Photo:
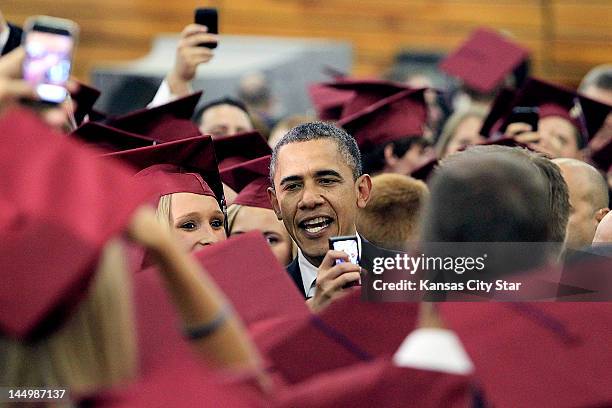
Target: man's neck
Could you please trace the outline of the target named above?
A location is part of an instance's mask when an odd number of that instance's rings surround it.
[[[305,259],[314,266],[318,268],[322,262],[324,258],[324,256],[322,257],[311,257],[303,253],[302,253]]]

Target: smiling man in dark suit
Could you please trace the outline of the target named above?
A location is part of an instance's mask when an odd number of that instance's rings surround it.
[[[287,268],[289,273],[300,290],[304,293],[310,307],[315,311],[320,310],[345,293],[347,284],[359,282],[361,267],[371,271],[374,257],[394,256],[394,252],[381,249],[366,241],[356,230],[357,209],[365,207],[369,199],[372,185],[370,176],[362,173],[361,157],[355,140],[345,131],[326,123],[314,122],[300,125],[290,130],[278,143],[273,152],[270,170],[272,187],[268,192],[275,212],[299,247],[298,255]],[[334,236],[357,235],[360,253],[360,266],[347,262],[336,264],[337,259],[349,260],[345,253],[329,250],[328,239]]]

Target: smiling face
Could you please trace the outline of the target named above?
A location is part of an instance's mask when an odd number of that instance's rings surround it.
[[[276,214],[284,223],[287,230],[308,260],[318,266],[328,249],[328,238],[336,236],[355,234],[355,221],[358,208],[364,208],[368,201],[371,188],[371,181],[369,175],[362,175],[355,182],[352,170],[338,150],[339,146],[334,139],[325,138],[300,142],[290,143],[280,147],[274,177],[274,189],[269,191]]]
[[[220,209],[216,199],[210,196],[190,193],[175,193],[171,195],[170,225],[181,245],[188,252],[194,251],[203,247],[226,239],[226,234],[224,228],[224,215]]]
[[[291,239],[282,221],[278,221],[274,211],[264,208],[246,206],[242,206],[236,215],[231,228],[230,235],[236,235],[255,230],[258,230],[262,232],[275,256],[282,265],[286,265],[290,263],[292,259],[292,246]]]

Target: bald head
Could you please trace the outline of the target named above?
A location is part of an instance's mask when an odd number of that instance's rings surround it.
[[[608,213],[601,221],[598,226],[593,240],[593,244],[599,245],[604,244],[612,244],[612,212],[608,212]]]
[[[567,247],[577,249],[591,245],[598,224],[609,210],[608,188],[606,181],[595,168],[581,161],[573,159],[557,159],[553,161],[560,167],[569,190],[571,209],[567,233]]]

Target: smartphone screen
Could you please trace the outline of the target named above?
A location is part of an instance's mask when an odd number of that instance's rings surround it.
[[[359,264],[359,253],[358,242],[356,237],[348,237],[344,238],[330,238],[330,247],[337,251],[341,251],[345,252],[348,256],[350,262],[355,264]],[[336,264],[344,262],[343,260],[337,260]]]
[[[67,91],[65,87],[70,75],[71,67],[72,52],[74,45],[74,37],[66,30],[50,27],[35,24],[25,37],[24,46],[26,54],[24,65],[24,79],[33,85],[41,100],[52,103],[60,103],[64,101],[67,95]]]

